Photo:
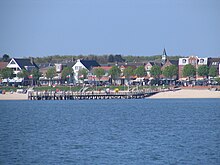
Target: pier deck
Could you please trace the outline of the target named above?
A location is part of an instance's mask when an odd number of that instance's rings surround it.
[[[80,100],[99,99],[139,99],[143,98],[148,97],[156,93],[157,93],[157,91],[139,92],[131,92],[105,93],[102,92],[98,93],[89,92],[85,93],[73,92],[68,91],[66,92],[52,92],[54,91],[48,92],[39,92],[35,91],[33,92],[29,92],[28,95],[28,100]]]

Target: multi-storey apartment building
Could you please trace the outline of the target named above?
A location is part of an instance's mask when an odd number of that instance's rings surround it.
[[[199,66],[202,65],[207,65],[208,67],[208,58],[200,58],[196,56],[191,56],[187,58],[179,58],[178,68],[179,70],[179,80],[186,80],[187,78],[188,77],[184,77],[183,74],[183,69],[185,65],[189,64],[193,65],[197,70]],[[198,76],[198,74],[196,74],[196,76],[193,78],[198,79],[202,79],[203,77]]]

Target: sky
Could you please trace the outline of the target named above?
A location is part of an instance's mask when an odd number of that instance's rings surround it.
[[[108,54],[120,54],[125,55],[148,56],[162,54],[164,47],[166,49],[168,56],[178,55],[187,56],[195,55],[201,57],[220,57],[220,0],[0,0],[0,56],[4,54],[8,54],[12,57],[39,57],[53,55],[78,55],[82,54],[86,55],[93,54],[99,55]]]

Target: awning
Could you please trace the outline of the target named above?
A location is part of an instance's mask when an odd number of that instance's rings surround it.
[[[15,82],[22,82],[24,80],[22,78],[20,79],[15,80]]]
[[[8,82],[7,79],[3,79],[2,81],[3,83],[7,83]]]
[[[14,83],[16,81],[13,79],[9,79],[9,83]]]

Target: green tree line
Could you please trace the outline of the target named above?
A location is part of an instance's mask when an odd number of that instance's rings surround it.
[[[77,59],[92,60],[96,60],[98,63],[103,64],[121,62],[143,62],[150,61],[161,60],[161,55],[147,56],[141,56],[123,55],[119,54],[113,55],[114,54],[111,54],[107,55],[57,55],[42,57],[36,57],[34,60],[36,64],[49,63],[53,63],[66,62],[64,63],[72,62],[76,62]],[[184,56],[169,56],[169,59],[172,60],[177,60]]]

